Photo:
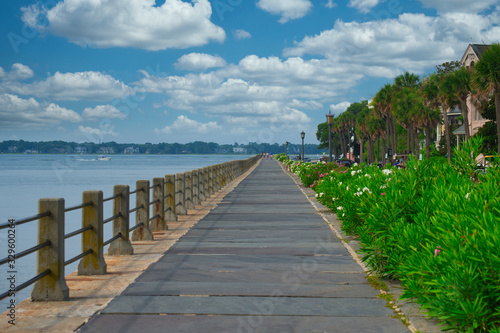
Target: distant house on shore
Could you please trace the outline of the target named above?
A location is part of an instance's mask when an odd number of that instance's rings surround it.
[[[100,147],[98,151],[97,150],[97,154],[114,154],[115,152],[114,148],[112,147]]]
[[[242,147],[237,147],[233,148],[233,153],[241,154],[245,154],[247,153],[247,149]]]
[[[127,154],[134,154],[139,153],[139,148],[135,148],[132,146],[133,147],[128,147],[124,149],[124,153]]]

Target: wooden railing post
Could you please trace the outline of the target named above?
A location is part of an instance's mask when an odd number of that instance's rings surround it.
[[[107,266],[103,256],[103,191],[85,191],[83,194],[83,203],[91,202],[93,204],[82,209],[82,227],[90,226],[93,228],[82,233],[82,253],[90,249],[93,252],[81,259],[78,266],[78,275],[101,275],[106,274]]]
[[[136,225],[143,223],[142,227],[133,230],[131,237],[132,241],[148,241],[153,240],[153,234],[149,228],[150,206],[149,208],[150,196],[150,192],[149,190],[150,184],[149,180],[137,180],[136,183],[136,207],[140,207],[136,212]]]
[[[192,170],[192,197],[193,205],[195,206],[200,204],[199,193],[199,174],[198,170]]]
[[[166,229],[165,218],[164,219],[165,214],[164,203],[164,178],[158,178],[153,178],[153,197],[152,199],[154,203],[152,207],[152,216],[159,216],[155,218],[155,219],[151,221],[149,226],[151,231],[161,231]]]
[[[52,212],[49,216],[38,219],[38,245],[49,240],[52,244],[37,251],[36,274],[40,274],[49,269],[50,273],[35,283],[31,295],[32,301],[65,301],[69,299],[69,290],[65,281],[64,250],[65,252],[64,241],[65,229],[64,225],[65,219],[65,202],[63,198],[47,198],[39,200],[39,214],[48,211]]]
[[[204,167],[204,182],[205,196],[207,200],[213,193],[212,194],[211,179],[211,167]]]
[[[120,214],[120,216],[113,221],[112,234],[114,236],[121,232],[121,237],[110,243],[108,250],[108,255],[133,255],[133,248],[129,238],[129,205],[129,194],[130,190],[128,185],[115,185],[113,193],[116,197],[113,201],[113,216]]]
[[[186,170],[184,178],[185,177],[184,181],[185,185],[184,190],[185,188],[185,208],[188,209],[195,209],[194,204],[192,198],[192,194],[193,190],[192,185],[193,181],[192,177],[192,173],[191,171],[187,171]]]
[[[175,206],[176,214],[179,215],[186,215],[187,211],[185,206],[184,179],[184,173],[177,173],[175,177]]]
[[[213,166],[213,187],[214,193],[217,193],[219,190],[219,169],[220,165],[218,164]]]
[[[206,168],[200,168],[198,173],[199,183],[198,181],[199,186],[199,190],[198,194],[200,202],[200,203],[206,200],[205,180],[205,172]]]
[[[168,222],[174,221],[173,222],[177,221],[177,217],[175,205],[175,175],[164,175],[164,198],[165,220],[165,227],[168,231]]]

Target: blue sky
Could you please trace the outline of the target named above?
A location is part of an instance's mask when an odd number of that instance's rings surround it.
[[[306,143],[316,143],[315,133],[318,123],[323,122],[329,110],[336,114],[343,112],[351,103],[370,98],[385,84],[404,71],[424,75],[434,71],[435,65],[461,58],[469,43],[498,43],[500,39],[500,1],[490,0],[317,0],[194,0],[49,0],[35,1],[0,1],[0,140],[19,139],[39,141],[51,140],[140,143],[210,141],[221,143],[274,142],[300,142],[300,131],[306,131]]]

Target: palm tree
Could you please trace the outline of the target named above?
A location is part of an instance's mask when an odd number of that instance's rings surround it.
[[[388,148],[392,148],[396,153],[397,149],[397,144],[395,126],[395,120],[393,116],[391,111],[392,101],[394,90],[393,85],[387,83],[382,89],[378,91],[374,98],[373,97],[372,103],[386,121],[386,128],[385,132],[386,136],[386,143],[387,147],[383,147],[385,152]]]
[[[425,130],[426,142],[426,157],[429,161],[430,157],[430,131],[431,127],[435,127],[439,121],[439,108],[441,107],[441,103],[439,97],[439,80],[437,74],[432,74],[423,80],[421,86],[420,91],[424,99],[424,103],[425,107],[422,111],[420,115],[420,121],[423,126]]]
[[[495,98],[496,119],[498,143],[497,153],[500,155],[500,44],[492,44],[482,55],[479,62],[476,64],[475,69],[474,82],[481,91],[487,91],[493,94]]]
[[[451,102],[456,98],[460,109],[463,120],[466,140],[470,139],[470,131],[468,115],[467,99],[472,92],[471,81],[471,72],[464,67],[460,67],[460,68],[453,71],[446,75],[443,80],[442,86],[447,98]],[[450,105],[451,108],[456,105]]]

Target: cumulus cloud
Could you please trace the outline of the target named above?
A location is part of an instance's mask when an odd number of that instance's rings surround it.
[[[12,128],[21,127],[30,127],[59,124],[65,122],[78,122],[82,121],[82,117],[76,112],[53,103],[41,103],[33,98],[24,99],[16,95],[10,94],[0,94],[0,121],[1,127]]]
[[[476,0],[472,1],[466,0],[441,0],[437,1],[433,0],[419,0],[423,5],[425,7],[430,8],[434,8],[440,13],[456,12],[467,13],[479,13],[486,10],[490,9],[493,5],[498,5],[498,0]]]
[[[279,21],[281,23],[285,23],[291,20],[301,18],[308,14],[308,13],[312,7],[311,1],[307,0],[260,0],[257,4],[258,7],[265,11],[275,15],[280,15],[281,17]]]
[[[347,110],[347,108],[352,104],[349,102],[345,101],[340,103],[330,105],[329,109],[333,114],[337,116]]]
[[[325,5],[325,7],[329,8],[333,8],[337,6],[336,3],[333,2],[333,0],[328,0],[328,1]]]
[[[43,81],[39,81],[29,84],[4,84],[0,87],[5,91],[23,95],[32,95],[36,97],[49,98],[55,100],[76,101],[81,100],[108,101],[117,98],[122,98],[133,93],[132,89],[123,83],[115,79],[109,75],[98,72],[88,71],[90,72],[63,73],[57,72]]]
[[[176,48],[180,49],[204,45],[212,41],[222,42],[225,38],[225,33],[223,29],[213,24],[210,20],[212,12],[211,3],[207,0],[194,0],[192,4],[181,0],[167,0],[160,6],[156,6],[155,0],[101,0],[97,1],[79,0],[63,0],[52,8],[48,9],[35,5],[23,8],[23,20],[26,25],[66,38],[72,42],[84,46],[89,46],[102,48],[113,47],[129,47],[156,51]],[[43,17],[48,24],[40,24],[40,17]]]
[[[85,126],[79,126],[77,131],[88,139],[92,141],[102,140],[105,136],[118,136],[118,134],[114,131],[112,127],[107,127],[105,126],[101,128],[96,128]]]
[[[221,67],[226,66],[226,61],[220,57],[207,54],[195,53],[184,54],[181,58],[179,58],[175,64],[175,68],[194,71],[195,70],[206,70],[210,68]]]
[[[491,18],[473,14],[457,13],[434,17],[426,16],[422,14],[402,14],[396,19],[390,19],[379,21],[371,21],[362,23],[337,21],[332,29],[326,30],[315,36],[306,36],[302,41],[296,42],[294,47],[283,50],[286,56],[319,55],[345,66],[349,66],[354,73],[364,73],[369,76],[392,78],[405,70],[422,73],[425,68],[433,67],[444,62],[461,58],[471,35],[475,41],[490,37],[494,41],[498,28],[492,25]]]
[[[7,73],[4,69],[0,67],[0,78],[4,81],[13,81],[24,80],[33,77],[34,73],[32,69],[29,67],[25,65],[18,63],[16,63],[11,66],[11,70]]]
[[[350,7],[357,8],[360,12],[365,13],[367,13],[373,8],[380,2],[382,1],[378,0],[350,0],[349,4],[347,5]]]
[[[246,31],[241,29],[238,29],[233,31],[234,38],[238,40],[251,38],[251,34],[250,33]]]
[[[184,115],[180,115],[170,126],[165,126],[162,130],[156,129],[155,130],[156,133],[170,134],[176,132],[183,133],[188,132],[200,134],[205,134],[217,131],[222,128],[215,122],[202,123],[195,120],[190,119]]]
[[[115,107],[111,105],[99,105],[93,108],[85,108],[82,114],[83,117],[89,120],[106,119],[118,119],[122,120],[128,118],[125,114],[121,112]]]

